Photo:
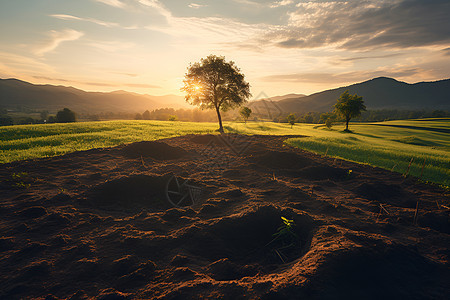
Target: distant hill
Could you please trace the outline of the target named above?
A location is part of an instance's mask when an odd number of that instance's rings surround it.
[[[288,99],[305,97],[307,95],[302,94],[298,94],[290,93],[292,94],[288,94],[280,96],[276,96],[268,98],[256,99],[258,100],[262,100],[264,99],[274,101],[279,101]]]
[[[269,105],[262,100],[258,100],[251,103],[250,107],[256,111],[267,111],[268,107],[275,114],[279,111],[304,113],[313,111],[320,112],[327,112],[332,110],[334,105],[339,97],[346,89],[352,94],[357,94],[363,97],[366,107],[373,110],[380,109],[419,110],[419,109],[432,110],[441,109],[446,110],[450,110],[450,79],[448,79],[432,82],[423,82],[412,84],[401,82],[391,78],[380,77],[363,82],[344,87],[329,90],[302,97],[289,98],[278,101],[272,105]]]
[[[169,107],[179,108],[185,106],[183,97],[174,95],[158,96],[143,95],[124,91],[117,91],[109,93],[93,92],[88,92],[71,87],[47,85],[36,85],[15,79],[0,79],[0,106],[9,109],[15,109],[22,107],[39,110],[47,110],[51,112],[55,112],[65,107],[80,113],[119,112],[141,112],[158,108]]]

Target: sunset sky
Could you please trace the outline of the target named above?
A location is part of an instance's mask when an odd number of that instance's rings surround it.
[[[271,96],[293,93],[308,94],[381,76],[386,76],[412,83],[450,78],[450,0],[309,1],[289,0],[278,1],[268,0],[160,0],[0,0],[0,78],[16,78],[34,83],[44,83],[71,86],[91,91],[105,91],[124,90],[155,95],[174,94],[182,95],[180,89],[187,66],[210,54],[223,55],[229,60],[235,61],[245,75],[254,97],[264,93]]]

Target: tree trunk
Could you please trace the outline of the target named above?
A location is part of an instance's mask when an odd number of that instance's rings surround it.
[[[350,119],[351,118],[347,118],[346,121],[346,127],[345,131],[348,131],[348,126]]]
[[[218,117],[219,125],[219,131],[220,133],[224,133],[223,124],[222,126],[222,121],[220,113],[220,111],[219,107],[216,107],[216,112]]]

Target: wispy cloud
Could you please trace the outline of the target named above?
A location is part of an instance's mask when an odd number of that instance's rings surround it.
[[[65,82],[72,82],[66,79],[58,78],[54,78],[46,76],[38,75],[33,75],[35,76],[31,76],[35,79],[48,81]]]
[[[40,73],[53,73],[54,69],[50,66],[33,57],[30,57],[22,55],[4,52],[0,52],[0,66],[2,71],[7,71],[10,75],[8,76],[22,77],[26,74],[31,72]]]
[[[40,46],[35,49],[34,53],[39,56],[42,56],[49,52],[54,50],[62,43],[68,41],[73,41],[78,39],[85,34],[82,32],[71,29],[66,29],[61,31],[57,31],[53,30],[49,32],[49,39]]]
[[[446,56],[450,56],[450,47],[448,48],[443,49],[440,51],[444,52],[445,57]]]
[[[122,8],[126,5],[125,4],[119,0],[96,0],[94,1],[98,2],[115,7]]]
[[[283,1],[278,1],[271,4],[270,6],[271,8],[275,8],[289,5],[293,4],[295,2],[292,0],[281,0]]]
[[[338,73],[318,73],[310,72],[289,74],[285,74],[266,76],[260,79],[270,82],[286,82],[309,83],[334,83],[332,84],[355,82],[382,76],[395,77],[408,77],[422,72],[422,70],[418,68],[407,68],[405,69],[386,70],[364,71],[357,71]]]
[[[379,59],[393,57],[402,55],[402,53],[392,53],[390,54],[380,55],[362,56],[353,57],[341,58],[340,61],[355,61],[362,60],[375,59]]]
[[[195,3],[191,3],[187,6],[194,9],[198,9],[202,7],[206,7],[208,5],[199,4]]]
[[[172,18],[172,14],[160,1],[156,0],[138,0],[140,4],[144,5],[145,6],[153,8],[160,14],[166,17],[167,18]]]
[[[161,86],[148,84],[131,83],[127,84],[124,85],[130,87],[142,88],[146,88],[157,89],[161,88]]]
[[[257,6],[261,6],[262,4],[257,1],[247,0],[233,0],[233,1],[241,4],[250,5]]]
[[[148,84],[132,83],[121,83],[105,82],[87,81],[71,80],[60,78],[56,78],[47,76],[35,75],[36,76],[31,76],[36,79],[41,80],[56,82],[67,84],[78,85],[94,86],[103,87],[113,87],[111,88],[129,87],[142,88],[157,89],[161,88],[160,86]]]
[[[247,24],[237,21],[220,17],[175,17],[160,1],[154,0],[138,0],[141,4],[154,9],[160,14],[166,18],[168,24],[162,25],[155,25],[147,26],[146,29],[162,32],[181,39],[185,38],[195,42],[202,41],[206,44],[213,44],[220,45],[225,39],[229,44],[238,43],[242,43],[256,36],[260,35],[267,29],[267,25],[259,24]]]
[[[53,14],[49,16],[63,20],[68,20],[83,21],[95,23],[95,24],[107,27],[117,27],[121,26],[117,23],[102,21],[97,19],[91,18],[83,18],[71,15],[63,14]]]

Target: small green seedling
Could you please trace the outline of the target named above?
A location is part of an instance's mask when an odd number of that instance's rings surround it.
[[[281,217],[283,223],[272,236],[276,237],[275,238],[274,240],[289,241],[293,238],[298,238],[294,231],[293,232],[293,228],[295,225],[294,220],[290,220],[284,217]]]
[[[353,172],[350,168],[347,172],[347,178],[350,178],[352,175]]]
[[[288,258],[282,251],[298,245],[300,242],[298,237],[294,230],[295,225],[294,221],[281,216],[283,223],[277,230],[278,231],[271,236],[275,237],[266,245],[274,244],[278,245],[272,249],[277,255],[284,264],[286,260],[282,257]]]

